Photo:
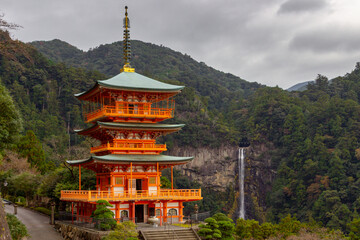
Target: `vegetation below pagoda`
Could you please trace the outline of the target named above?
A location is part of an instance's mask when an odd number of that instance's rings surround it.
[[[211,217],[206,219],[204,224],[200,224],[198,234],[204,239],[215,239],[232,240],[236,239],[263,240],[267,239],[271,240],[284,239],[292,240],[299,239],[311,239],[315,240],[320,239],[330,239],[335,240],[348,239],[341,231],[337,230],[335,231],[322,227],[321,224],[314,221],[305,223],[300,222],[296,218],[291,216],[290,214],[280,220],[278,224],[267,222],[260,225],[258,221],[252,220],[237,219],[236,223],[236,227],[234,221],[219,212]],[[355,240],[360,238],[356,237],[360,234],[360,227],[358,223],[359,219],[355,222],[351,222],[349,225],[352,230],[349,235],[351,239]]]
[[[139,73],[168,82],[187,85],[186,89],[176,98],[177,106],[176,118],[170,121],[188,124],[180,134],[172,134],[163,139],[170,146],[200,146],[219,147],[224,144],[235,144],[244,139],[249,139],[252,145],[267,144],[272,146],[272,169],[276,174],[272,190],[268,195],[265,220],[276,223],[290,214],[303,222],[316,221],[331,229],[341,229],[346,234],[353,232],[351,222],[358,223],[360,207],[360,64],[350,73],[329,82],[326,77],[319,75],[306,91],[289,93],[279,88],[263,87],[217,71],[184,55],[163,47],[134,41],[134,65]],[[30,45],[11,40],[7,32],[0,31],[0,106],[5,110],[0,112],[0,152],[2,156],[0,184],[6,179],[9,183],[8,187],[2,189],[3,193],[30,198],[35,193],[59,200],[59,189],[77,189],[77,171],[64,167],[63,160],[87,157],[91,142],[73,134],[73,129],[83,127],[79,103],[72,95],[91,87],[96,79],[104,79],[117,73],[121,66],[121,43],[103,45],[86,53],[60,41],[32,43],[53,61],[48,60]],[[225,212],[229,210],[234,193],[228,190],[223,197],[216,194],[206,194],[208,199],[200,204],[200,211],[214,209]],[[94,186],[94,173],[83,171],[82,189],[88,189]],[[195,185],[178,176],[179,186]]]

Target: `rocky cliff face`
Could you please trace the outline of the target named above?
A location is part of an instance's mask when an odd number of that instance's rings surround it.
[[[166,154],[177,156],[195,156],[194,160],[188,164],[178,167],[181,172],[192,180],[194,180],[202,184],[202,186],[216,191],[225,191],[226,187],[232,182],[235,187],[236,195],[235,202],[239,198],[239,194],[238,173],[239,173],[238,158],[239,147],[235,145],[231,146],[225,146],[218,148],[212,148],[202,147],[198,148],[184,147],[175,147]],[[265,219],[266,203],[266,194],[270,191],[276,172],[272,169],[271,158],[271,154],[274,148],[269,142],[268,144],[253,144],[245,150],[246,171],[245,172],[245,194],[246,218],[254,218],[261,221]],[[239,210],[237,202],[234,203],[235,209],[230,213],[237,219]]]
[[[261,222],[265,221],[265,213],[267,209],[266,203],[266,199],[267,193],[271,191],[273,181],[276,175],[276,171],[272,167],[272,154],[274,150],[274,146],[270,143],[264,144],[253,144],[248,148],[246,150],[246,166],[245,189],[245,201],[247,213],[245,218],[253,218]]]
[[[217,191],[224,191],[225,187],[231,182],[233,182],[236,176],[237,160],[237,146],[225,146],[223,147],[214,149],[205,147],[196,148],[186,147],[182,148],[180,147],[176,147],[168,153],[169,155],[180,156],[195,156],[194,160],[187,164],[179,167],[178,168],[183,174],[187,176],[192,180],[194,180],[200,183],[205,187]]]

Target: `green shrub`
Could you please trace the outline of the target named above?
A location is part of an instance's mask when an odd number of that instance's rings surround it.
[[[129,221],[128,221],[121,223],[117,224],[114,230],[115,231],[110,232],[107,236],[102,239],[104,240],[135,240],[139,239],[137,237],[138,234],[136,230],[136,226],[133,222]]]
[[[20,206],[24,207],[25,205],[25,203],[20,202],[16,202],[17,205]]]
[[[23,238],[24,237],[29,236],[25,225],[19,221],[15,215],[10,214],[6,214],[6,219],[9,226],[10,231],[12,239],[15,240],[19,240]]]
[[[277,226],[277,231],[283,235],[285,237],[298,234],[300,230],[303,226],[300,221],[297,220],[296,217],[291,217],[291,215],[289,213],[285,218],[281,219],[280,222]]]
[[[200,230],[198,232],[199,236],[200,236],[206,239],[221,239],[221,231],[217,228],[219,228],[219,226],[217,222],[214,218],[211,217],[206,219],[203,221],[207,224],[200,224],[199,226]]]
[[[114,218],[114,213],[109,209],[106,207],[112,207],[112,206],[108,201],[104,200],[98,200],[97,202],[96,209],[93,213],[93,218],[100,221],[100,225],[99,226],[101,230],[107,230],[114,229],[117,223],[115,219]]]
[[[261,225],[260,226],[259,222],[252,219],[250,220],[238,219],[235,232],[237,236],[241,239],[251,239],[262,240],[267,239],[272,236],[278,236],[283,238],[287,238],[288,236],[295,235],[299,233],[300,229],[306,227],[306,225],[301,223],[294,217],[289,214],[285,218],[281,219],[279,224],[274,224],[266,222]]]
[[[26,199],[22,196],[19,196],[14,198],[15,200],[15,202],[20,203],[26,204],[24,203],[26,203]]]
[[[235,228],[235,224],[234,224],[232,219],[228,218],[225,214],[221,213],[216,213],[218,214],[213,215],[213,217],[217,222],[219,226],[219,229],[221,233],[221,239],[224,240],[233,240],[234,238],[233,236]]]
[[[51,215],[51,210],[48,209],[43,207],[36,207],[32,209],[35,209],[33,210],[40,212],[49,216]]]
[[[240,238],[241,239],[253,239],[251,238],[258,239],[263,239],[262,237],[263,233],[258,221],[253,220],[245,220],[241,218],[240,217],[237,221],[236,229],[236,233]]]

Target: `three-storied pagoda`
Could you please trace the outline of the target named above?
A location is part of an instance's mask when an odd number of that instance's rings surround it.
[[[74,203],[77,210],[77,215],[80,220],[82,216],[90,216],[96,207],[96,201],[103,199],[109,201],[113,206],[112,210],[115,214],[115,218],[127,218],[139,222],[147,222],[148,217],[153,216],[160,218],[161,222],[169,221],[168,216],[172,216],[172,222],[182,221],[183,215],[183,202],[201,200],[201,189],[173,189],[173,177],[171,177],[171,189],[161,189],[160,183],[161,169],[170,168],[173,174],[173,166],[184,164],[191,161],[194,157],[178,157],[159,154],[166,150],[166,144],[156,144],[156,138],[179,130],[185,125],[181,124],[160,124],[161,121],[174,117],[175,104],[172,97],[179,93],[184,87],[160,82],[136,73],[130,64],[129,20],[127,16],[127,7],[125,7],[124,29],[124,39],[123,43],[125,63],[119,74],[107,80],[99,81],[89,90],[76,95],[79,100],[83,101],[85,121],[93,124],[86,129],[76,131],[80,134],[99,140],[100,145],[91,148],[92,155],[89,159],[67,161],[70,165],[79,167],[79,190],[61,190],[61,200]],[[81,167],[93,170],[96,174],[96,190],[81,190]]]

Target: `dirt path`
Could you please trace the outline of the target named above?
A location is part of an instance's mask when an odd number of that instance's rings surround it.
[[[27,228],[30,235],[31,235],[30,239],[37,240],[61,240],[63,239],[59,233],[49,224],[49,217],[39,214],[30,210],[19,207],[18,206],[17,214],[18,215],[16,215],[21,222],[25,224]],[[14,210],[13,205],[5,205],[5,212],[13,214]]]

